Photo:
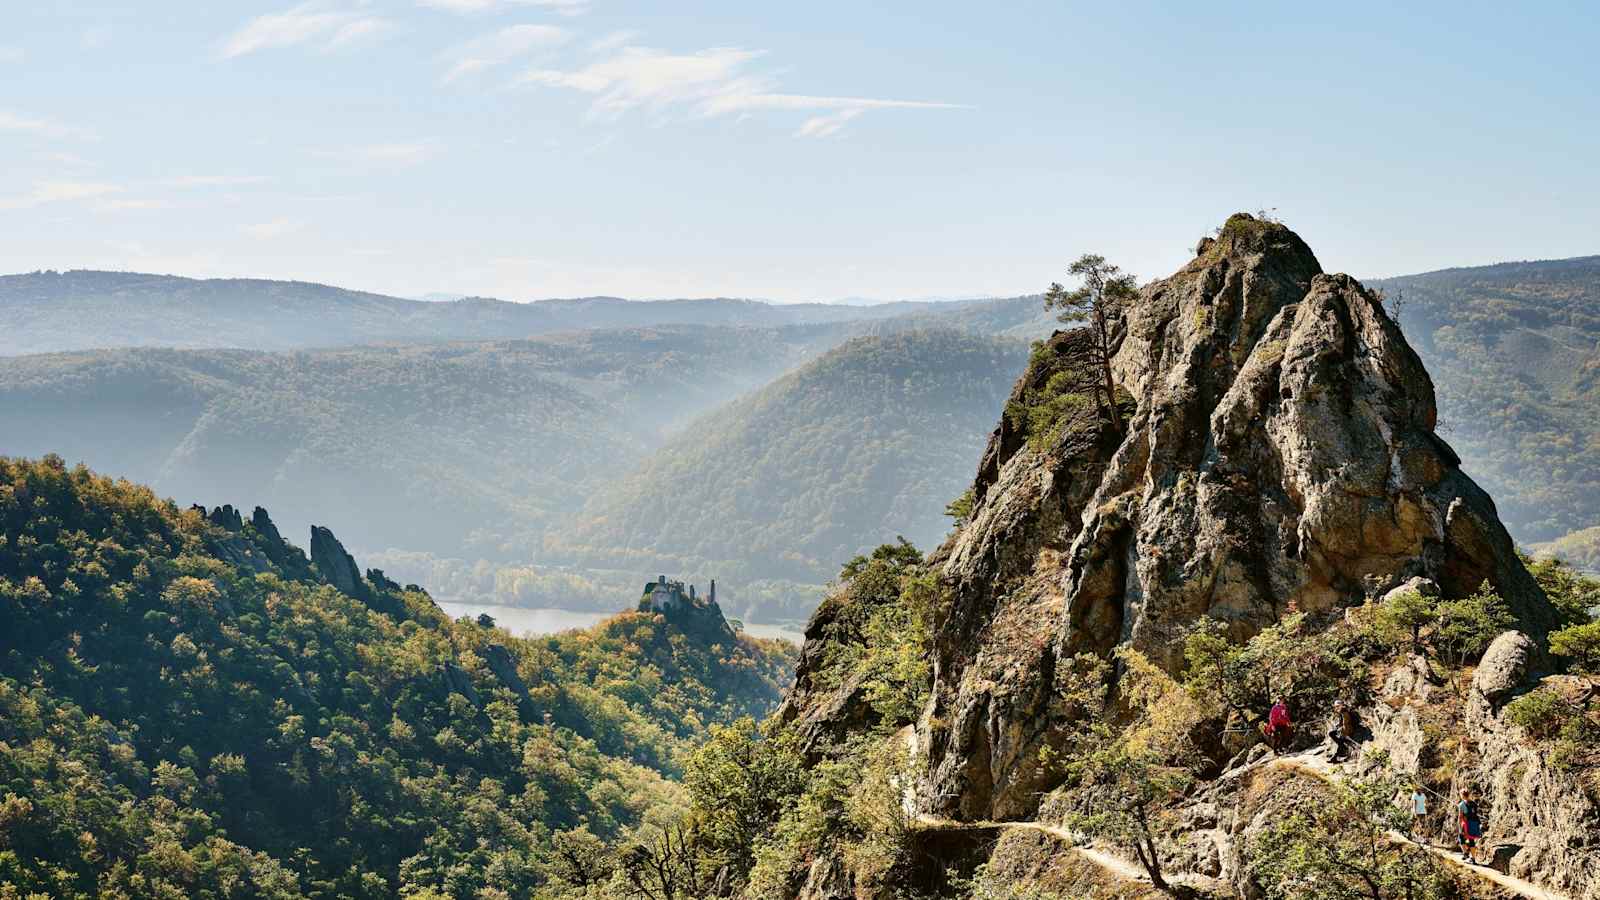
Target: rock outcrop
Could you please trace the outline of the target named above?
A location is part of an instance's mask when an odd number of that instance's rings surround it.
[[[321,526],[311,526],[310,552],[311,560],[325,579],[340,591],[352,597],[365,600],[369,598],[370,591],[354,559],[329,529]]]
[[[1378,298],[1349,276],[1324,274],[1309,247],[1283,225],[1239,214],[1181,272],[1150,285],[1112,321],[1117,341],[1110,362],[1127,416],[1120,434],[1091,406],[1074,412],[1042,441],[1023,416],[1006,415],[980,464],[971,519],[935,557],[954,599],[936,635],[934,697],[921,726],[929,763],[919,795],[928,814],[968,820],[1005,820],[1030,815],[1038,803],[1039,755],[1066,725],[1049,705],[1058,661],[1127,644],[1175,671],[1182,634],[1202,616],[1221,621],[1241,641],[1293,609],[1324,615],[1423,578],[1447,597],[1465,596],[1486,581],[1509,602],[1522,630],[1538,643],[1555,621],[1548,603],[1519,560],[1489,498],[1460,470],[1457,456],[1437,434],[1434,386]],[[1057,334],[1019,382],[1012,406],[1029,403],[1085,334]]]
[[[488,644],[482,652],[485,663],[498,680],[518,697],[519,708],[524,716],[531,716],[534,708],[533,699],[526,683],[517,670],[516,661],[507,647],[499,644]]]
[[[304,552],[286,541],[264,508],[255,506],[250,521],[251,528],[255,533],[257,544],[270,560],[290,577],[303,578],[309,574],[309,563]]]

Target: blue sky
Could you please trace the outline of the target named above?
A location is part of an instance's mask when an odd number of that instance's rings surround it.
[[[1170,273],[1198,237],[1237,209],[1271,208],[1312,243],[1326,268],[1373,276],[1503,260],[1600,254],[1600,17],[1586,4],[1229,4],[629,2],[614,0],[315,0],[305,3],[9,3],[0,18],[0,272],[89,266],[194,275],[300,278],[405,295],[459,291],[514,299],[601,294],[647,297],[729,295],[787,300],[1013,294],[1041,290],[1081,251],[1100,251],[1146,279]]]

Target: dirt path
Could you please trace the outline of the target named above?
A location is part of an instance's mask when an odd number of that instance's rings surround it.
[[[1397,831],[1391,831],[1386,834],[1392,842],[1407,844],[1424,850],[1458,870],[1492,882],[1518,896],[1535,900],[1569,900],[1565,896],[1546,890],[1526,881],[1501,873],[1484,865],[1471,864],[1460,858],[1459,854],[1448,849],[1420,842]]]
[[[912,785],[906,785],[905,805],[918,828],[956,830],[1028,830],[1048,835],[1064,843],[1076,855],[1118,878],[1147,885],[1152,882],[1143,868],[1133,861],[1094,846],[1082,835],[1060,826],[1031,821],[995,822],[960,822],[915,812],[916,799]],[[1447,849],[1419,842],[1398,832],[1390,831],[1389,840],[1423,849],[1454,868],[1528,900],[1570,900],[1564,896],[1484,866],[1469,864]],[[1314,750],[1293,755],[1266,757],[1225,773],[1218,780],[1231,780],[1263,768],[1287,768],[1331,783],[1343,767],[1318,756]],[[1213,890],[1221,886],[1216,880],[1188,873],[1176,873],[1167,877],[1171,883]],[[918,749],[914,729],[907,727],[901,736],[913,754]]]
[[[1470,864],[1448,849],[1421,842],[1396,831],[1390,831],[1386,834],[1392,842],[1405,844],[1422,849],[1449,864],[1456,870],[1490,882],[1521,897],[1537,900],[1569,900],[1565,896],[1539,887],[1529,882],[1499,872],[1486,866]],[[1330,781],[1342,770],[1342,766],[1313,755],[1303,753],[1292,756],[1272,757],[1236,771],[1240,774],[1265,762],[1267,767],[1287,768],[1307,774],[1324,781]]]

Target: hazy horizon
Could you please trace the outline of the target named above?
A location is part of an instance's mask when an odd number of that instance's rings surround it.
[[[834,2],[789,8],[707,1],[693,15],[622,0],[287,0],[250,4],[169,3],[154,11],[94,3],[12,9],[1,45],[0,271],[81,268],[304,280],[408,297],[440,292],[500,297],[757,297],[786,302],[862,297],[1013,296],[1042,291],[1079,252],[1097,250],[1147,281],[1178,268],[1196,239],[1238,210],[1272,209],[1317,248],[1325,269],[1375,277],[1524,258],[1593,254],[1600,213],[1600,176],[1589,163],[1596,138],[1596,20],[1577,7],[1530,18],[1513,9],[1253,6],[1227,15],[1206,7],[986,9],[948,3],[866,8]]]

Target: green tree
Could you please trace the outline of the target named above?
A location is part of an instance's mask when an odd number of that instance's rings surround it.
[[[1593,620],[1593,610],[1600,607],[1600,580],[1581,573],[1559,558],[1535,559],[1522,555],[1524,562],[1543,590],[1565,625],[1585,624]]]
[[[1118,406],[1110,364],[1115,342],[1113,323],[1137,296],[1136,279],[1097,254],[1084,254],[1069,267],[1070,274],[1082,280],[1080,286],[1070,290],[1059,283],[1052,283],[1046,292],[1044,301],[1047,309],[1060,310],[1059,318],[1066,323],[1084,323],[1091,333],[1090,360],[1097,375],[1093,387],[1117,431],[1123,430],[1122,414]]]
[[[805,786],[804,761],[788,746],[786,739],[765,739],[754,721],[747,717],[726,726],[712,726],[708,740],[694,752],[685,768],[684,782],[691,800],[692,815],[702,848],[714,870],[726,870],[732,878],[742,883],[755,862],[755,841],[769,830],[794,802]]]
[[[1592,678],[1600,676],[1600,622],[1570,626],[1550,635],[1550,649],[1553,654],[1566,658],[1572,672]]]
[[[1441,600],[1436,608],[1438,616],[1433,629],[1432,642],[1447,663],[1458,667],[1481,655],[1498,635],[1514,624],[1515,620],[1504,600],[1485,582],[1471,595],[1451,600]]]
[[[1186,736],[1199,713],[1182,688],[1141,654],[1125,647],[1116,655],[1124,670],[1118,686],[1135,720],[1119,726],[1108,721],[1107,694],[1103,683],[1098,691],[1087,680],[1107,671],[1096,661],[1077,661],[1069,669],[1071,702],[1088,716],[1077,734],[1070,738],[1060,760],[1070,809],[1061,816],[1066,827],[1115,844],[1132,852],[1158,890],[1174,893],[1163,874],[1155,837],[1166,829],[1172,804],[1194,780],[1188,766],[1198,757]]]
[[[1438,605],[1436,600],[1425,596],[1418,591],[1409,589],[1386,599],[1378,606],[1375,623],[1380,633],[1388,639],[1397,643],[1401,635],[1409,637],[1412,652],[1424,653],[1421,635],[1424,628],[1434,623],[1438,616]]]
[[[1259,882],[1270,900],[1440,900],[1455,895],[1451,884],[1427,851],[1391,837],[1391,832],[1405,832],[1409,814],[1393,799],[1403,793],[1400,784],[1376,779],[1342,782],[1326,786],[1324,790],[1300,796],[1294,806],[1278,815],[1250,840],[1249,854],[1256,862]]]

